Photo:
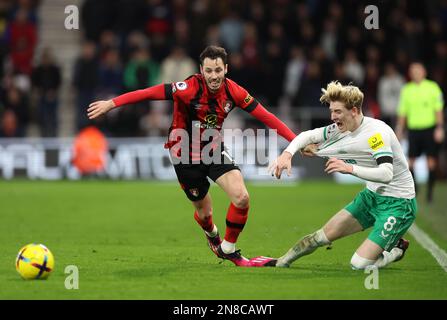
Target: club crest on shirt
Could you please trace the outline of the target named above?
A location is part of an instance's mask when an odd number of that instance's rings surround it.
[[[228,113],[232,110],[233,106],[233,103],[232,102],[228,100],[228,101],[225,102],[224,107],[225,112]]]
[[[193,189],[189,189],[189,191],[194,197],[198,197],[199,193],[199,190],[196,188],[191,188]]]
[[[175,93],[177,89],[175,84],[173,83],[172,82],[171,89],[172,93]]]
[[[181,82],[176,82],[176,84],[175,84],[178,90],[182,90],[180,91],[187,89],[187,85],[185,81],[184,83],[183,81]]]
[[[371,149],[375,151],[383,147],[384,147],[384,143],[382,137],[380,133],[377,133],[369,138],[368,141],[369,145],[371,148]]]

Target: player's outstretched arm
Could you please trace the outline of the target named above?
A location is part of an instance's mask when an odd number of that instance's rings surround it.
[[[140,101],[147,100],[172,100],[172,84],[160,84],[148,88],[129,92],[106,101],[97,101],[90,104],[87,111],[89,119],[94,119],[116,107],[128,104],[132,104]]]

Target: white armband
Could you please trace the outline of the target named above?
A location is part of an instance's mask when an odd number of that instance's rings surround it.
[[[381,163],[378,167],[372,168],[364,167],[356,165],[353,165],[353,175],[365,180],[373,182],[389,183],[393,177],[393,164],[389,163]]]

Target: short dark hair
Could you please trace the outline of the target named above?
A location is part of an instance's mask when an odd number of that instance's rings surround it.
[[[226,50],[222,47],[211,45],[212,46],[207,46],[202,52],[200,55],[199,60],[200,58],[200,64],[203,65],[204,59],[207,58],[214,60],[218,58],[221,58],[225,66],[226,63],[227,65],[227,55],[228,57]]]

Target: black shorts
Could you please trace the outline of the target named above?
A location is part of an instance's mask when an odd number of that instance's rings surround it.
[[[209,190],[210,184],[207,178],[208,177],[215,182],[222,175],[232,170],[240,170],[239,168],[229,156],[228,153],[222,152],[221,159],[222,161],[218,164],[213,163],[209,164],[181,164],[173,165],[179,182],[187,197],[192,201],[198,201],[203,199]]]
[[[409,146],[409,158],[415,158],[420,156],[423,154],[430,156],[437,157],[439,150],[439,144],[435,142],[434,137],[434,133],[435,127],[431,127],[433,128],[418,130],[408,130]]]

